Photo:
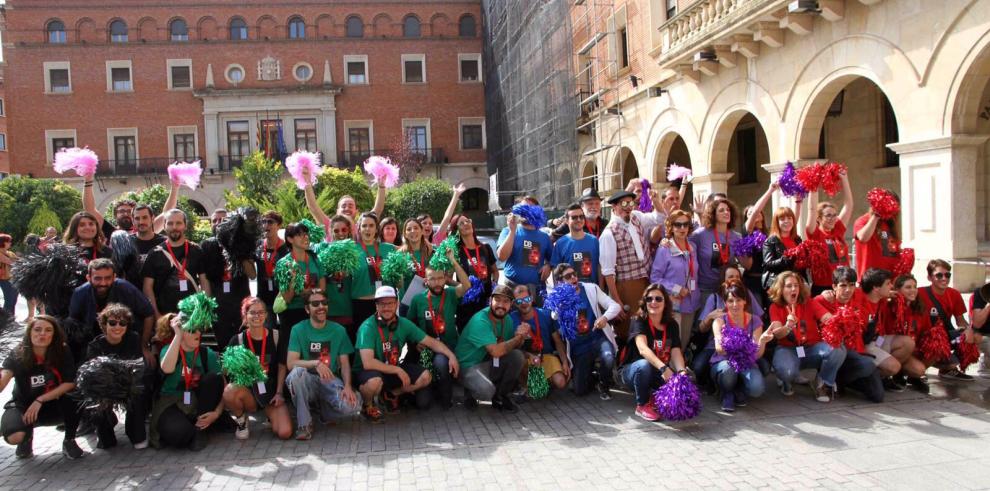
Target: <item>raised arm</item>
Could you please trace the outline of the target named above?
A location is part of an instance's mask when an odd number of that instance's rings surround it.
[[[311,184],[309,184],[309,171],[304,169],[304,179],[307,184],[304,190],[305,199],[307,207],[317,224],[324,225],[328,223],[329,219],[320,207],[317,200],[315,193]]]
[[[771,182],[767,189],[754,205],[752,212],[749,217],[746,217],[745,226],[747,233],[752,233],[755,226],[757,212],[762,212],[770,201],[774,192],[779,189],[779,185],[775,182]]]
[[[93,188],[93,175],[84,176],[84,182],[82,196],[83,206],[83,210],[91,214],[96,218],[98,229],[102,227],[105,220],[104,215],[96,208],[95,198]]]
[[[838,218],[844,224],[848,224],[852,217],[854,205],[854,197],[848,177],[847,173],[844,170],[841,174],[841,178],[843,189],[843,205]]]
[[[385,205],[386,199],[387,188],[381,185],[379,185],[377,190],[376,199],[372,210],[378,217],[382,217]]]
[[[452,218],[455,213],[460,197],[466,189],[465,185],[463,183],[459,183],[452,188],[453,194],[450,202],[439,225],[438,231],[445,231],[449,225]]]

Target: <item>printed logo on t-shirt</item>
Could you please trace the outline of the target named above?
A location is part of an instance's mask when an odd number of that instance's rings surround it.
[[[198,386],[199,382],[202,377],[202,373],[197,366],[184,366],[181,372],[181,376],[178,382],[178,390],[182,391],[187,390],[195,390]],[[185,383],[186,377],[191,374],[190,382],[187,388]]]
[[[311,359],[317,359],[321,362],[329,366],[330,362],[330,357],[329,352],[330,346],[330,342],[310,342],[310,346],[309,350]]]
[[[572,255],[572,267],[578,272],[579,280],[586,281],[591,278],[593,272],[590,254],[583,252],[574,252]]]
[[[40,388],[46,386],[46,377],[43,375],[35,375],[30,377],[30,383],[32,388]]]
[[[832,264],[844,264],[847,258],[847,249],[843,240],[835,240],[830,238],[825,240],[827,247],[829,258],[829,262]]]
[[[540,257],[541,257],[539,245],[529,240],[523,240],[523,249],[525,257],[525,264],[529,266],[538,266],[540,263]]]
[[[712,267],[716,269],[722,267],[721,258],[721,246],[717,243],[712,243],[712,255],[710,263]]]
[[[582,309],[583,310],[578,311],[577,330],[579,335],[585,335],[589,333],[590,329],[590,325],[587,314],[586,310]]]
[[[881,252],[884,257],[899,257],[899,248],[896,242],[892,240],[892,239],[888,231],[881,231],[879,232],[881,247]]]

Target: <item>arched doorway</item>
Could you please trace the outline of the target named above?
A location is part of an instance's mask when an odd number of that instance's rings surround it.
[[[480,188],[468,188],[461,196],[462,213],[472,219],[475,223],[477,228],[490,228],[494,226],[492,218],[488,213],[488,206],[489,194],[487,190]]]
[[[734,201],[741,211],[744,207],[755,202],[769,185],[770,175],[761,167],[770,161],[770,152],[766,133],[760,121],[751,112],[739,111],[726,118],[715,136],[711,160],[713,173],[727,172],[733,174],[727,184],[727,196]]]
[[[814,99],[806,113],[800,136],[798,151],[800,158],[836,161],[847,166],[855,203],[854,218],[864,213],[869,209],[865,197],[870,188],[878,186],[900,193],[901,189],[899,162],[899,156],[885,145],[899,142],[898,124],[893,107],[881,88],[868,78],[850,74],[830,82]],[[826,199],[841,200],[841,194],[834,198],[822,197]],[[848,224],[851,235],[852,224]]]
[[[617,172],[614,176],[613,182],[611,188],[612,191],[623,189],[631,179],[639,177],[638,167],[634,154],[627,148],[623,147],[620,151],[617,157],[618,161]]]
[[[667,184],[667,170],[672,163],[682,167],[692,168],[691,157],[685,141],[679,134],[672,132],[664,136],[661,140],[657,148],[657,153],[653,164],[653,185],[660,191],[669,186],[673,186],[680,183],[674,182]],[[693,193],[693,187],[689,184],[685,196],[685,201],[689,202]]]
[[[581,178],[578,184],[579,194],[583,192],[584,189],[589,188],[598,189],[598,178],[594,161],[586,161],[581,168]]]
[[[198,201],[189,198],[188,202],[195,212],[197,216],[202,217],[207,217],[208,213],[206,207]]]

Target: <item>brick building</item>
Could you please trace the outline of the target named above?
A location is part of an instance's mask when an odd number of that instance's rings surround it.
[[[409,153],[425,165],[423,172],[474,187],[468,201],[485,206],[487,190],[480,1],[371,1],[341,4],[303,0],[272,3],[259,0],[175,0],[166,3],[149,0],[8,0],[5,10],[4,54],[8,65],[5,102],[12,121],[9,137],[10,173],[50,177],[52,155],[61,146],[88,146],[101,155],[99,200],[108,201],[120,191],[155,181],[170,161],[202,159],[205,170],[205,187],[189,196],[206,208],[222,205],[222,190],[230,185],[229,171],[249,152],[260,147],[278,153],[301,148],[321,152],[325,163],[350,167],[405,142]]]
[[[4,64],[0,62],[0,178],[10,173],[10,163],[9,152],[7,146],[7,122],[5,102],[6,103],[4,77]]]

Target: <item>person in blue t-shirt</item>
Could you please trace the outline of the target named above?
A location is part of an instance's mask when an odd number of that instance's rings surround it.
[[[517,285],[513,290],[514,298],[514,309],[509,315],[516,327],[524,322],[530,325],[532,334],[529,339],[523,344],[522,349],[530,365],[537,365],[542,366],[547,379],[555,389],[564,389],[569,381],[571,373],[570,366],[565,345],[559,333],[557,322],[553,319],[550,310],[534,307],[533,296],[527,285]]]
[[[604,288],[603,278],[599,273],[599,246],[597,238],[587,233],[584,228],[584,223],[587,219],[585,213],[580,204],[572,204],[566,211],[565,216],[570,230],[568,234],[563,236],[554,243],[550,261],[552,267],[563,263],[570,264],[578,275],[579,281],[597,284]]]
[[[539,291],[538,285],[545,282],[550,273],[550,255],[552,251],[552,241],[547,234],[537,228],[543,224],[526,223],[521,217],[514,214],[509,214],[507,220],[507,226],[501,233],[497,243],[497,255],[498,259],[505,262],[504,272],[511,285],[522,284],[530,285],[532,291]]]

